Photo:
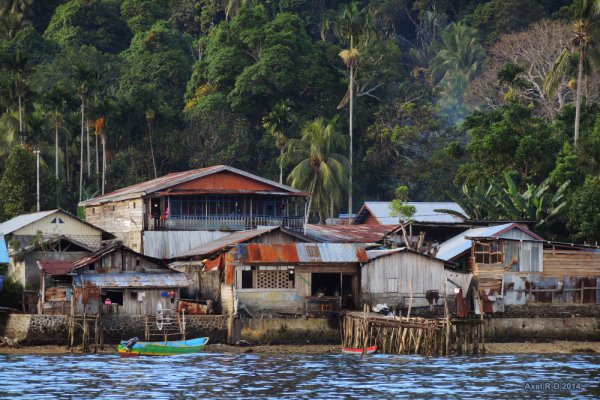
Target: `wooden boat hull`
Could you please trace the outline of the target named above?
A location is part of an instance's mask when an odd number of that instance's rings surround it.
[[[209,338],[205,336],[204,338],[200,338],[183,341],[157,342],[137,342],[129,349],[125,348],[127,341],[122,341],[118,348],[119,355],[124,358],[142,356],[165,356],[187,354],[200,352],[208,342]]]
[[[342,353],[347,354],[353,354],[362,355],[363,353],[363,349],[361,348],[342,348]],[[373,346],[366,349],[366,354],[372,354],[377,351],[377,346]]]

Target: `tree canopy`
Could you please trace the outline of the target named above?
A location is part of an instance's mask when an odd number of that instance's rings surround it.
[[[396,197],[395,188],[405,187],[411,201],[440,201],[454,199],[468,206],[472,218],[530,218],[544,234],[564,240],[596,240],[599,214],[589,201],[595,198],[600,167],[599,13],[598,0],[273,0],[258,2],[239,0],[21,0],[0,2],[0,175],[4,189],[3,217],[31,210],[30,183],[19,173],[30,170],[32,148],[40,148],[46,191],[44,205],[74,210],[79,198],[114,189],[170,172],[214,164],[229,164],[275,180],[283,180],[292,173],[314,178],[295,169],[304,158],[282,164],[293,148],[299,150],[308,131],[326,131],[335,120],[336,144],[323,153],[342,154],[353,164],[343,177],[342,159],[328,182],[312,198],[320,219],[337,211],[350,199],[354,212],[364,200],[390,200]],[[491,204],[483,200],[491,187],[497,196]],[[548,196],[560,192],[560,201],[552,203]],[[332,159],[324,156],[320,162],[327,167]],[[352,191],[338,186],[351,181]],[[577,222],[582,212],[589,223]]]

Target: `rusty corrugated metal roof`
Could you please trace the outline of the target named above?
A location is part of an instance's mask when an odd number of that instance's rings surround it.
[[[382,241],[384,237],[397,229],[399,225],[324,225],[308,224],[306,227],[306,235],[320,242],[345,243],[374,243]]]
[[[192,284],[191,280],[184,273],[170,272],[164,273],[130,273],[84,274],[74,277],[74,286],[94,286],[104,288],[165,288],[186,287]]]
[[[154,179],[119,189],[109,193],[79,203],[80,206],[100,205],[100,204],[140,197],[152,193],[199,178],[223,171],[226,171],[247,177],[254,180],[262,182],[279,189],[286,193],[304,196],[308,194],[290,187],[230,166],[220,165],[209,167],[173,173]]]
[[[360,244],[346,243],[305,243],[271,244],[243,243],[236,246],[236,257],[239,262],[245,264],[259,264],[263,263],[276,264],[281,263],[304,264],[353,263],[366,263],[368,259],[364,246]]]
[[[37,263],[39,268],[47,275],[65,275],[69,274],[72,269],[73,261],[59,260],[38,260]]]

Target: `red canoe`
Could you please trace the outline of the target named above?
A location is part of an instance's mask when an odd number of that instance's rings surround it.
[[[363,353],[363,349],[361,348],[342,348],[342,353],[347,354],[355,354],[362,355]],[[366,354],[370,354],[374,353],[377,349],[377,346],[373,346],[366,349]]]

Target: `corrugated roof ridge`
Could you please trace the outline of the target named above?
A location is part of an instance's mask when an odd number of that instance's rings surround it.
[[[138,193],[146,194],[151,193],[173,186],[206,176],[208,173],[212,174],[224,171],[228,171],[254,180],[259,181],[292,193],[296,193],[300,195],[304,194],[305,192],[257,175],[226,165],[216,165],[202,168],[171,173],[151,180],[142,182],[119,189],[111,192],[79,203],[81,206],[95,202],[108,200]]]

